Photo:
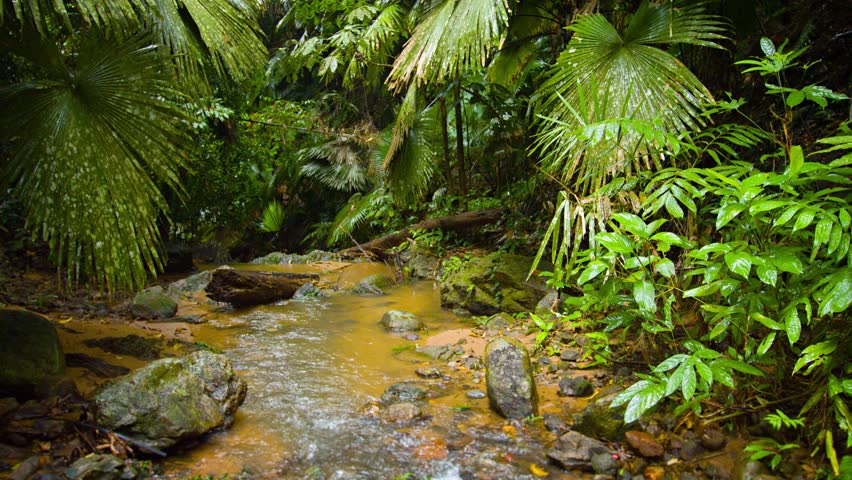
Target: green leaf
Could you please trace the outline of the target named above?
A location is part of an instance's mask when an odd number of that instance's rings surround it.
[[[678,219],[683,218],[684,213],[683,210],[672,194],[667,194],[665,198],[665,207],[669,214]]]
[[[671,245],[675,245],[680,246],[686,248],[691,248],[695,245],[693,243],[678,235],[674,233],[670,232],[660,232],[651,236],[651,240],[665,243]]]
[[[773,210],[790,204],[790,201],[772,200],[764,200],[762,201],[754,202],[749,208],[749,212],[753,215],[757,213],[760,213]]]
[[[751,365],[745,363],[740,361],[729,359],[720,359],[722,360],[717,360],[718,364],[722,367],[728,368],[739,371],[739,372],[761,377],[765,376],[764,372]]]
[[[625,254],[633,253],[633,244],[627,237],[621,234],[612,232],[602,232],[595,235],[595,240],[611,251],[618,253]]]
[[[656,271],[662,275],[667,278],[671,278],[675,276],[675,266],[673,262],[667,258],[663,258],[655,264]]]
[[[686,298],[703,297],[717,292],[720,286],[718,282],[713,282],[713,283],[702,285],[698,287],[685,291],[682,295]]]
[[[732,389],[734,385],[734,380],[730,370],[717,362],[715,362],[710,365],[710,367],[713,373],[713,378],[720,383]]]
[[[785,316],[785,330],[790,344],[793,345],[799,339],[801,332],[801,323],[799,318],[797,309],[794,307],[789,309],[789,312]]]
[[[705,383],[708,388],[712,386],[714,377],[712,369],[706,364],[700,361],[696,361],[695,368],[700,377]]]
[[[744,252],[728,252],[724,257],[726,264],[731,271],[745,278],[748,278],[752,263],[750,255]]]
[[[769,267],[765,265],[757,266],[757,275],[760,280],[764,283],[775,287],[777,280],[778,276],[778,272],[776,269]]]
[[[758,312],[752,312],[749,316],[754,319],[768,328],[772,330],[783,330],[783,327],[779,323],[764,315]]]
[[[774,222],[774,226],[782,226],[792,219],[795,215],[804,205],[798,204],[794,204],[784,211]]]
[[[801,274],[803,271],[803,267],[800,259],[793,253],[788,250],[787,251],[779,252],[772,256],[771,263],[779,270],[785,272],[796,274]]]
[[[685,354],[678,354],[671,356],[662,362],[653,369],[653,372],[658,373],[662,373],[670,370],[676,367],[685,361],[689,356]]]
[[[601,260],[596,260],[589,263],[577,280],[577,284],[581,285],[593,279],[603,272],[609,269],[609,265]]]
[[[618,222],[625,229],[637,236],[644,239],[649,236],[648,227],[646,223],[641,218],[636,215],[628,213],[617,213],[611,217]]]
[[[839,212],[839,218],[840,222],[844,229],[848,228],[852,222],[852,216],[847,209],[841,209]]]
[[[832,341],[826,341],[811,345],[804,349],[801,354],[795,365],[792,373],[794,374],[802,368],[808,365],[813,365],[808,370],[807,374],[816,366],[825,361],[825,357],[832,354],[837,349],[837,344]]]
[[[776,50],[772,40],[767,37],[761,37],[760,41],[759,41],[761,49],[765,56],[769,57],[775,54]]]
[[[788,95],[785,102],[788,107],[793,108],[797,106],[802,103],[805,99],[805,95],[801,90],[796,90]]]
[[[683,374],[683,378],[681,386],[682,393],[685,400],[691,400],[696,390],[697,382],[696,373],[692,366],[692,362],[686,362],[681,365],[681,368],[686,367]]]
[[[812,222],[815,217],[816,211],[811,208],[807,208],[802,211],[799,214],[794,225],[793,230],[794,232],[808,227]]]
[[[649,312],[651,313],[656,311],[655,294],[655,290],[652,282],[648,280],[642,280],[635,283],[633,291],[635,300],[643,312]]]
[[[760,344],[757,350],[757,355],[762,356],[766,354],[766,353],[772,345],[776,337],[776,332],[773,331],[766,336]]]
[[[746,209],[746,205],[739,203],[729,203],[720,208],[717,214],[716,226],[714,227],[718,230],[727,224]]]
[[[631,423],[637,420],[648,410],[657,404],[664,396],[665,390],[662,384],[653,383],[641,390],[630,400],[625,411],[625,423]]]
[[[852,267],[846,267],[845,269],[832,276],[827,288],[825,295],[820,304],[819,315],[822,316],[843,312],[847,309],[852,301]]]

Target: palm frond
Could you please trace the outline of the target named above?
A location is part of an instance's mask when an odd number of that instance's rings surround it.
[[[268,204],[264,209],[262,213],[259,229],[264,232],[273,233],[280,231],[284,224],[286,217],[284,209],[280,202],[274,201]]]
[[[0,99],[7,107],[1,115],[5,134],[11,142],[13,153],[3,178],[13,186],[13,192],[26,206],[29,227],[51,245],[61,262],[70,266],[69,275],[73,279],[83,276],[109,290],[133,288],[144,284],[148,271],[153,272],[163,264],[156,250],[160,241],[155,219],[167,206],[151,175],[172,188],[178,188],[177,169],[183,164],[188,118],[172,99],[180,98],[170,85],[174,81],[161,68],[165,54],[144,38],[131,38],[116,45],[91,32],[86,38],[64,72],[47,69],[50,77],[0,89]],[[53,57],[62,57],[58,45],[37,35],[41,50],[54,49]],[[42,58],[33,56],[30,60],[37,65]]]
[[[426,83],[440,83],[447,78],[456,78],[463,72],[475,66],[483,66],[487,58],[497,46],[509,20],[509,8],[506,0],[445,0],[430,10],[425,18],[418,25],[394,63],[387,82],[391,88],[399,90],[413,81],[419,84]]]
[[[513,12],[507,27],[505,38],[501,43],[499,50],[494,56],[488,67],[487,79],[508,88],[519,84],[530,64],[541,58],[543,52],[541,38],[549,33],[558,33],[560,25],[556,19],[550,18],[546,3],[540,0],[521,2]]]
[[[368,218],[372,214],[384,203],[390,202],[391,198],[384,189],[378,188],[366,194],[356,193],[349,200],[341,209],[333,220],[329,229],[329,236],[327,240],[327,245],[332,246],[336,245],[342,240],[348,240],[353,235],[357,228],[363,224]]]
[[[711,94],[691,72],[676,58],[649,43],[685,42],[719,47],[713,40],[721,38],[721,22],[717,17],[706,14],[702,2],[687,6],[683,1],[651,5],[645,0],[630,21],[624,34],[620,34],[603,15],[584,15],[568,28],[574,32],[573,37],[554,65],[551,78],[542,86],[541,93],[544,98],[538,110],[544,112],[542,134],[537,141],[536,149],[547,153],[545,166],[552,173],[586,187],[603,184],[603,176],[616,173],[626,165],[642,166],[636,159],[644,157],[647,164],[649,151],[641,148],[647,144],[648,133],[656,129],[665,134],[679,134],[705,125],[701,114],[703,105],[713,101]],[[548,131],[574,132],[602,122],[607,119],[631,120],[636,125],[657,126],[641,132],[630,131],[628,122],[621,122],[617,135],[599,139],[607,141],[597,145],[580,138],[551,135]],[[658,150],[665,145],[655,145]]]
[[[397,204],[411,204],[423,198],[426,193],[435,171],[439,153],[437,148],[440,143],[440,131],[435,109],[431,108],[418,113],[403,140],[394,147],[395,128],[384,130],[379,146],[374,151],[374,165],[379,166],[380,178]]]

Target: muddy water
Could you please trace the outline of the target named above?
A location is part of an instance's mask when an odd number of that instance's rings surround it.
[[[420,478],[458,478],[457,455],[429,454],[430,443],[443,449],[439,436],[463,416],[468,425],[501,423],[489,410],[485,399],[470,400],[457,390],[441,385],[447,392],[428,402],[427,408],[434,421],[405,428],[387,424],[364,413],[364,406],[377,400],[386,387],[396,382],[417,379],[413,372],[418,366],[436,364],[400,348],[423,342],[385,333],[378,323],[385,311],[397,308],[420,315],[432,332],[471,327],[440,307],[439,294],[430,281],[393,287],[385,297],[361,297],[348,293],[209,315],[207,324],[193,327],[193,336],[225,351],[249,386],[249,393],[232,429],[210,436],[205,443],[168,461],[167,470],[173,479],[186,475],[234,473],[246,469],[262,478],[392,478],[409,472]],[[277,271],[323,271],[322,286],[346,288],[365,275],[385,270],[383,265],[358,265],[326,264],[319,266],[277,266]],[[268,271],[271,266],[249,267]]]

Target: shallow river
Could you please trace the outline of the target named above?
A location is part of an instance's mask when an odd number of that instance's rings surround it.
[[[236,473],[244,469],[261,478],[320,478],[324,479],[393,478],[411,473],[411,478],[453,479],[458,477],[463,451],[451,449],[447,458],[444,435],[498,424],[496,433],[483,433],[479,438],[495,437],[492,456],[511,455],[512,440],[498,429],[502,422],[488,408],[487,399],[467,399],[462,392],[469,387],[484,390],[484,384],[470,384],[470,372],[453,381],[432,380],[432,387],[446,392],[427,402],[427,409],[433,420],[400,427],[364,414],[365,406],[377,400],[388,386],[399,381],[418,380],[413,371],[419,366],[438,365],[443,372],[449,370],[445,362],[438,363],[400,348],[423,342],[383,332],[378,322],[386,311],[398,308],[422,316],[431,332],[471,327],[440,307],[439,294],[431,282],[415,282],[390,289],[387,296],[362,297],[349,293],[213,314],[206,324],[192,328],[195,337],[225,351],[249,386],[247,400],[238,412],[236,424],[229,430],[210,436],[204,444],[169,460],[166,467],[171,477],[211,473]],[[320,285],[346,287],[366,275],[384,271],[384,265],[354,264],[338,272],[324,275]],[[281,271],[306,271],[307,266],[276,266]]]

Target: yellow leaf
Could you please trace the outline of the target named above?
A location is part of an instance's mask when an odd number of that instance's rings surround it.
[[[113,355],[114,357],[115,358],[120,360],[124,358],[123,357],[118,355]]]
[[[538,477],[545,477],[549,475],[549,472],[548,472],[537,465],[535,464],[530,464],[530,472],[534,475]]]
[[[517,430],[514,426],[510,425],[506,425],[502,427],[503,434],[504,433],[510,437],[513,437],[517,435]]]
[[[68,317],[68,318],[64,320],[60,320],[59,323],[61,324],[65,324],[73,320],[73,317]]]
[[[173,345],[173,350],[177,351],[181,349],[181,344],[177,343]]]

